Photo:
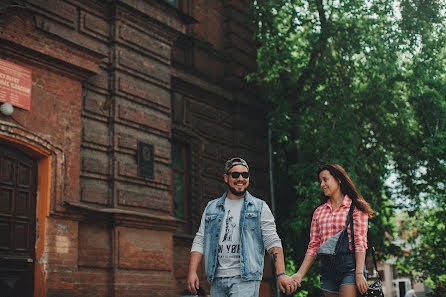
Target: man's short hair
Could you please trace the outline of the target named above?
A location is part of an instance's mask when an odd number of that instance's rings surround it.
[[[237,157],[233,158],[232,158],[226,161],[224,169],[226,174],[227,173],[228,173],[231,168],[235,166],[240,165],[245,166],[248,170],[249,172],[249,167],[247,163],[244,159]]]

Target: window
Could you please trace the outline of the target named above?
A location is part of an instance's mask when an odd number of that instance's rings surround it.
[[[175,217],[185,221],[185,224],[179,228],[179,231],[189,232],[188,212],[189,196],[188,155],[188,147],[182,143],[174,142],[172,144],[172,172],[173,188],[172,186],[174,207],[173,212]]]
[[[177,8],[183,12],[184,13],[189,14],[191,13],[190,6],[190,1],[186,0],[165,0],[167,3],[173,7]]]

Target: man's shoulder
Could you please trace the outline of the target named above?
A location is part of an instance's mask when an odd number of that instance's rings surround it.
[[[248,192],[247,193],[247,194],[251,202],[255,205],[261,208],[263,207],[264,203],[266,204],[264,200],[259,198],[252,195]]]
[[[211,200],[207,203],[206,210],[209,210],[211,208],[215,208],[218,204],[219,203],[224,203],[224,198],[226,193],[222,195],[222,196]]]
[[[266,203],[263,199],[252,196],[253,200],[257,203],[258,203],[262,205],[264,203]]]
[[[207,203],[208,206],[216,203],[220,200],[221,196],[220,198],[216,198],[211,200]]]

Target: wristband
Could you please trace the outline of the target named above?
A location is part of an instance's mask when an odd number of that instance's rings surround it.
[[[276,275],[278,277],[282,275],[287,275],[285,274],[287,273],[283,272]]]

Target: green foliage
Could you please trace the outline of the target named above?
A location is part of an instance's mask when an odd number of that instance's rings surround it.
[[[417,210],[414,216],[406,218],[401,228],[401,232],[399,236],[406,240],[406,245],[402,247],[409,252],[402,255],[398,268],[408,274],[422,281],[428,280],[433,288],[446,285],[446,260],[444,256],[446,252],[445,240],[446,236],[446,201],[443,200],[438,207]],[[416,273],[421,271],[422,274]]]
[[[369,237],[378,250],[387,255],[398,253],[398,248],[386,241],[385,232],[392,234],[394,229],[390,221],[394,208],[403,206],[415,209],[427,201],[445,199],[446,161],[446,105],[445,100],[446,88],[445,3],[439,0],[366,1],[356,0],[331,1],[277,0],[253,1],[251,18],[256,28],[255,37],[258,42],[257,71],[248,76],[248,80],[256,83],[261,91],[269,109],[269,116],[274,137],[276,193],[278,200],[279,231],[283,239],[286,253],[296,266],[300,265],[307,248],[312,211],[319,205],[321,196],[316,174],[317,168],[324,163],[338,163],[346,169],[366,199],[376,211],[376,216],[370,220]],[[319,295],[316,284],[305,282],[302,288],[311,296]],[[393,190],[384,183],[392,174],[398,177],[399,187]],[[317,264],[308,273],[308,279],[317,278]]]

